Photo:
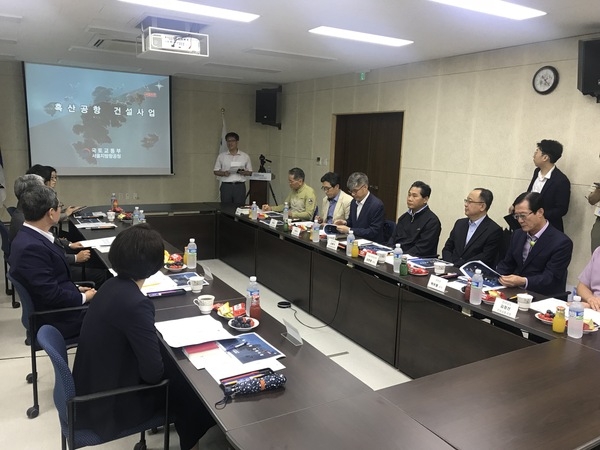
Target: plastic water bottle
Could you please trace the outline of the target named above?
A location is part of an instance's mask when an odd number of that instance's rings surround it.
[[[145,223],[146,221],[145,217],[144,210],[140,210],[139,215],[139,223]]]
[[[110,204],[110,210],[114,210],[117,206],[118,208],[118,203],[116,193],[112,193],[111,195]]]
[[[254,202],[253,200],[251,207],[251,220],[257,220],[258,216],[258,207],[255,200]]]
[[[134,209],[132,220],[132,224],[135,225],[140,223],[139,217],[140,215],[139,207],[136,206]]]
[[[483,291],[483,278],[482,274],[481,269],[476,269],[475,273],[472,278],[471,283],[471,288],[469,300],[470,303],[476,305],[480,305]]]
[[[312,242],[317,243],[318,243],[320,238],[319,235],[319,225],[318,220],[315,220],[313,224],[312,231]]]
[[[349,230],[349,233],[347,237],[346,251],[346,255],[350,257],[352,256],[352,249],[355,238],[354,234],[352,230]]]
[[[256,276],[251,276],[249,279],[249,283],[247,288],[246,297],[246,315],[249,316],[254,298],[260,299],[259,288]]]
[[[283,214],[283,222],[286,223],[287,223],[289,216],[289,207],[288,202],[286,202],[284,203]]]
[[[194,269],[196,268],[197,260],[197,245],[194,238],[190,238],[187,247],[187,264],[188,268]]]
[[[400,268],[402,261],[403,252],[399,243],[397,243],[394,250],[393,251],[393,269],[394,273],[400,273]]]
[[[584,308],[581,302],[581,296],[573,296],[573,300],[569,306],[569,315],[567,327],[567,332],[568,336],[577,339],[581,338],[583,334],[583,330]]]

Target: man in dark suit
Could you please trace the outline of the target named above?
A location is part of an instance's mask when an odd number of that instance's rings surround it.
[[[568,211],[570,200],[570,180],[555,165],[562,155],[563,147],[560,143],[554,140],[543,140],[539,142],[533,156],[533,160],[536,167],[527,191],[540,193],[545,205],[545,216],[552,226],[562,232],[564,230],[562,217],[566,215]]]
[[[467,262],[480,260],[490,267],[494,267],[497,260],[499,247],[502,236],[502,228],[487,215],[493,200],[493,194],[489,189],[477,188],[470,192],[464,202],[464,212],[467,217],[457,220],[442,251],[442,259],[451,262],[458,268]]]
[[[55,191],[46,186],[33,186],[21,195],[20,201],[25,219],[24,223],[11,245],[11,253],[9,258],[10,274],[26,288],[32,299],[36,311],[41,311],[79,306],[88,301],[95,295],[95,289],[76,286],[71,280],[69,267],[63,248],[54,242],[55,237],[49,230],[56,225],[60,217],[60,207]],[[41,320],[40,325],[48,323],[59,329],[65,338],[76,336],[81,326],[82,316],[81,312],[70,312],[63,314],[55,314]]]
[[[370,240],[375,242],[382,243],[383,239],[383,226],[385,218],[383,202],[368,190],[369,182],[366,174],[359,172],[354,172],[348,177],[347,186],[353,199],[350,206],[350,213],[347,220],[338,219],[333,223],[337,226],[337,230],[341,233],[347,233],[351,228],[356,237]]]
[[[408,192],[407,201],[408,211],[399,217],[393,234],[387,244],[392,247],[397,243],[401,244],[403,252],[412,256],[423,257],[436,257],[439,238],[441,231],[441,224],[438,218],[430,209],[428,205],[428,201],[431,194],[431,187],[422,181],[415,181],[411,186]]]
[[[508,287],[521,287],[545,295],[555,295],[564,292],[568,266],[572,257],[573,243],[565,234],[553,227],[545,217],[542,197],[540,193],[527,192],[518,196],[513,205],[515,219],[521,224],[521,229],[515,231],[512,236],[510,246],[504,258],[497,266],[497,271],[501,274],[500,283]]]

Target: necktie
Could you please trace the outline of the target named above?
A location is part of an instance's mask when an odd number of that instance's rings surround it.
[[[537,240],[537,237],[528,235],[527,238],[526,243],[524,247],[523,254],[523,261],[525,261],[535,244]]]

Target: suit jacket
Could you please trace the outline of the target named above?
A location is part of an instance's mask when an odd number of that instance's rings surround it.
[[[504,259],[497,265],[497,271],[502,275],[513,274],[528,278],[527,289],[545,295],[554,295],[564,292],[568,266],[572,256],[573,244],[569,237],[555,228],[550,224],[531,249],[526,260],[522,258],[523,249],[528,235],[520,229],[513,232],[509,248]]]
[[[350,213],[347,222],[347,226],[353,230],[354,234],[357,238],[363,238],[383,244],[383,226],[385,218],[383,202],[374,195],[370,193],[365,202],[357,219],[356,215],[357,211],[357,203],[353,200],[350,206]]]
[[[465,217],[456,221],[447,241],[446,242],[442,251],[442,259],[451,262],[458,267],[462,266],[465,262],[480,260],[492,268],[496,263],[502,236],[502,228],[486,215],[467,244],[465,245],[466,238],[469,227],[469,219]]]
[[[36,311],[41,311],[78,306],[82,305],[82,295],[72,281],[69,266],[65,256],[64,249],[29,227],[23,226],[11,244],[11,253],[9,257],[10,273],[15,279],[24,285],[31,297]],[[63,314],[49,316],[40,320],[41,324],[48,323],[59,329],[65,338],[76,336],[79,332],[83,316],[81,312],[71,312]]]
[[[350,212],[350,206],[353,200],[351,196],[340,190],[338,200],[334,209],[332,223],[336,220],[346,220],[347,222]],[[322,205],[318,215],[323,219],[323,223],[327,223],[327,216],[329,208],[330,203],[328,198],[329,197],[325,196],[322,201]]]
[[[544,203],[544,215],[551,225],[560,231],[564,231],[562,217],[567,214],[569,208],[571,185],[569,179],[556,167],[555,167],[550,178],[545,183],[540,194]],[[536,168],[527,191],[531,192],[534,183],[539,173],[540,169]]]
[[[154,326],[155,310],[152,301],[143,295],[134,281],[116,277],[106,281],[98,291],[90,305],[82,326],[73,372],[77,396],[144,383],[154,384],[162,380],[164,368],[156,330]],[[133,396],[125,396],[119,399],[111,398],[96,404],[90,409],[79,412],[78,420],[84,421],[86,427],[90,427],[103,436],[109,436],[116,431],[131,427],[151,417],[159,404],[156,398],[137,394]]]

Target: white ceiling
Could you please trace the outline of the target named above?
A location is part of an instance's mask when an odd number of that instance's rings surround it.
[[[123,3],[115,0],[0,0],[0,60],[12,59],[43,63],[104,68],[258,84],[277,84],[373,69],[530,43],[600,32],[600,0],[512,0],[523,5],[546,11],[547,15],[529,20],[515,21],[463,10],[425,0],[367,0],[362,2],[347,0],[191,0],[200,3],[259,14],[260,18],[250,23],[241,23],[193,16]],[[139,58],[131,41],[140,33],[136,26],[147,16],[157,17],[205,25],[200,32],[210,35],[210,58],[160,54],[159,59]],[[398,48],[387,47],[309,34],[307,30],[321,25],[336,27],[412,40],[414,44]],[[92,45],[103,39],[102,48],[98,49]]]

